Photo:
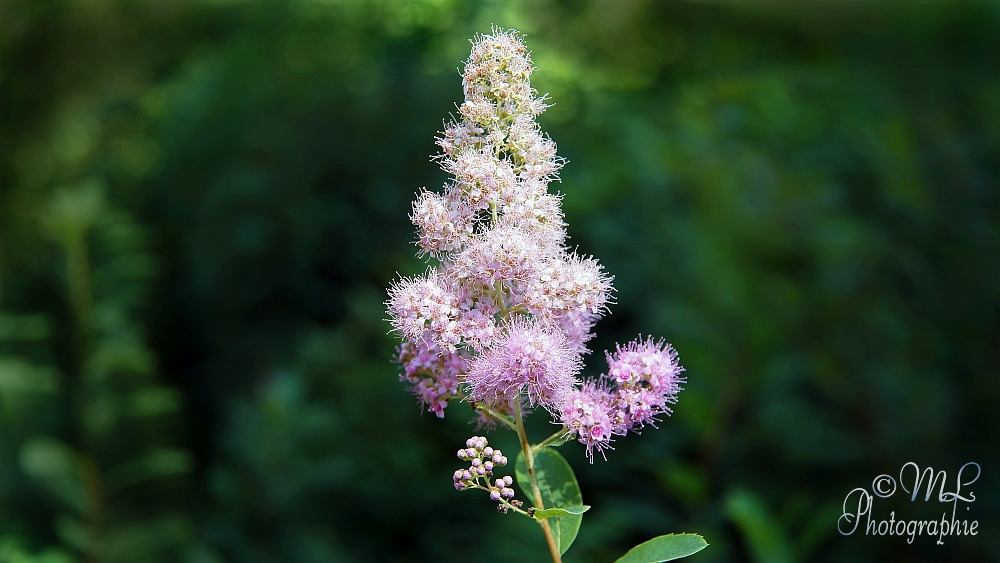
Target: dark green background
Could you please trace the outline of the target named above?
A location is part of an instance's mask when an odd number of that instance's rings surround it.
[[[392,278],[422,270],[407,213],[419,187],[439,187],[446,177],[430,160],[435,134],[461,97],[459,68],[474,34],[496,24],[524,31],[537,68],[533,84],[556,104],[539,120],[568,160],[560,182],[572,245],[598,258],[615,278],[617,304],[597,328],[587,373],[604,370],[603,350],[642,332],[673,342],[690,379],[673,415],[654,430],[619,440],[607,460],[588,464],[579,443],[563,446],[591,509],[566,562],[610,562],[638,542],[666,532],[699,531],[712,545],[690,561],[1000,561],[997,435],[1000,394],[1000,10],[996,2],[779,0],[759,2],[340,0],[178,2],[1,0],[0,16],[0,563],[119,562],[546,561],[538,526],[514,515],[500,516],[484,496],[453,490],[454,452],[472,432],[467,405],[451,405],[443,421],[421,413],[398,379],[382,301]],[[966,518],[979,520],[979,536],[948,539],[842,536],[835,530],[844,495],[909,461],[954,473],[969,460],[984,468]],[[897,496],[875,503],[878,518],[939,519],[947,505]],[[514,436],[496,431],[492,443],[514,452]],[[537,419],[528,432],[539,440],[552,429]]]

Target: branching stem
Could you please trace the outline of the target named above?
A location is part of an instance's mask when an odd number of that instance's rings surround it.
[[[495,411],[482,403],[476,403],[475,408],[479,409],[488,416],[500,421],[509,428],[516,431],[517,428],[514,419],[507,415]]]

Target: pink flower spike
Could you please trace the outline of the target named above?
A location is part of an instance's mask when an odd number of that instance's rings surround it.
[[[425,274],[402,279],[391,286],[386,304],[390,322],[403,341],[397,353],[405,380],[423,408],[442,418],[451,399],[473,401],[477,426],[490,429],[540,405],[563,424],[565,435],[583,443],[592,462],[595,450],[604,456],[614,437],[638,431],[670,413],[684,382],[676,351],[664,341],[641,337],[606,354],[609,366],[607,373],[581,384],[577,376],[596,324],[613,301],[613,279],[595,259],[569,250],[561,196],[548,191],[566,161],[557,155],[556,143],[543,132],[536,119],[547,107],[546,98],[530,86],[533,63],[520,33],[493,28],[492,33],[477,36],[461,74],[465,100],[436,140],[441,152],[432,157],[450,177],[440,192],[421,190],[412,206],[411,220],[417,228],[419,254],[430,262]],[[475,488],[472,471],[481,476],[502,465],[508,460],[497,451],[455,478],[456,488]],[[463,459],[476,458],[475,448],[468,446]],[[509,488],[497,486],[502,499]]]

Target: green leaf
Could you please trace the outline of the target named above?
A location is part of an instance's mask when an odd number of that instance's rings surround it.
[[[182,475],[191,471],[193,464],[190,454],[185,450],[173,448],[156,448],[142,457],[126,463],[107,471],[104,477],[104,484],[108,492],[117,492],[125,488],[154,479]]]
[[[24,342],[41,340],[51,335],[51,326],[47,318],[43,315],[13,315],[8,313],[0,312],[0,341],[20,341]]]
[[[541,520],[545,519],[571,515],[580,515],[589,510],[591,506],[587,505],[579,505],[581,506],[576,506],[561,508],[553,508],[535,511],[533,517],[537,520]]]
[[[672,534],[659,536],[636,546],[615,562],[617,563],[657,563],[679,559],[693,554],[706,548],[708,544],[701,535],[685,533],[686,534]]]
[[[152,386],[144,388],[132,393],[127,399],[127,413],[134,417],[147,417],[160,415],[175,411],[181,407],[182,401],[181,394],[174,388],[163,386]]]
[[[728,494],[724,502],[724,512],[745,538],[755,561],[771,563],[789,563],[795,559],[792,547],[784,528],[772,514],[763,498],[747,490],[737,489]]]
[[[60,440],[42,435],[28,439],[22,446],[19,453],[19,462],[22,471],[33,478],[41,485],[60,498],[80,514],[87,513],[91,508],[85,486],[83,470],[86,461],[78,452]]]
[[[582,505],[582,496],[574,472],[564,458],[553,448],[546,448],[537,452],[534,457],[538,483],[544,507],[577,507]],[[576,538],[582,521],[582,515],[570,513],[569,515],[553,517],[549,520],[551,529],[561,554],[565,553]],[[522,451],[518,456],[515,467],[515,472],[518,484],[527,499],[534,504],[534,500]]]
[[[11,356],[2,356],[0,360],[0,392],[11,393],[54,393],[60,389],[60,379],[57,370],[49,366],[38,366],[23,358]]]

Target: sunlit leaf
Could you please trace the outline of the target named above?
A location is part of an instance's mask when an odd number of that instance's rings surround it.
[[[708,544],[701,535],[685,533],[686,534],[672,534],[659,536],[636,546],[615,562],[617,563],[659,563],[683,558],[698,552],[707,547]]]
[[[0,358],[0,392],[45,393],[52,393],[59,390],[60,384],[58,372],[50,366],[39,366],[19,357],[6,356]]]
[[[82,475],[83,462],[79,454],[63,442],[47,436],[35,436],[24,443],[19,454],[19,463],[22,471],[76,510],[81,513],[85,512],[87,505],[87,498]]]
[[[574,515],[580,515],[589,510],[591,506],[585,505],[577,506],[559,508],[552,508],[541,510],[537,510],[533,513],[533,517],[537,520],[541,520],[558,517]]]

